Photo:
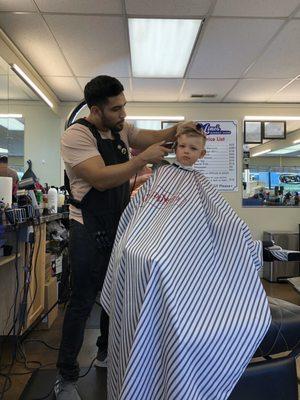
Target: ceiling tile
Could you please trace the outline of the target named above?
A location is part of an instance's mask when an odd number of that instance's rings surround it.
[[[43,12],[53,12],[76,13],[88,14],[99,13],[109,13],[118,14],[122,13],[122,4],[121,0],[90,0],[86,1],[78,0],[50,0],[35,0],[39,8]]]
[[[204,32],[202,40],[194,58],[188,70],[187,75],[188,78],[238,78],[246,68],[260,53],[267,42],[271,38],[282,23],[280,20],[246,19],[213,19],[209,20]]]
[[[223,97],[233,86],[237,81],[233,79],[186,79],[184,87],[182,93],[179,100],[181,101],[200,102],[216,102],[220,101]],[[191,98],[191,94],[214,94],[217,96],[213,98]]]
[[[52,89],[57,96],[61,101],[79,101],[83,99],[83,90],[79,86],[74,78],[66,77],[43,77]]]
[[[289,82],[285,79],[243,79],[238,82],[236,87],[228,94],[224,100],[226,102],[265,102],[269,100],[272,95],[283,86]]]
[[[71,73],[61,54],[57,45],[45,23],[39,15],[0,14],[0,26],[6,33],[28,60],[41,75],[56,76],[70,76]]]
[[[300,36],[300,20],[291,20],[284,28],[271,44],[261,57],[260,57],[256,63],[247,73],[246,77],[261,78],[291,78],[291,79],[300,74],[300,54],[299,50]]]
[[[297,6],[299,6],[299,0],[251,0],[218,0],[215,7],[212,15],[217,16],[232,16],[255,17],[286,17],[290,15]]]
[[[102,74],[106,74],[116,76],[129,76],[130,67],[129,48],[126,38],[126,32],[122,17],[110,16],[112,17],[92,16],[77,16],[47,15],[46,18],[64,53],[70,65],[76,76],[89,76],[93,77]]]
[[[183,81],[182,79],[137,79],[132,79],[133,101],[178,101],[180,91]]]
[[[212,2],[212,0],[184,0],[186,1],[178,0],[163,0],[165,1],[157,0],[125,0],[127,14],[131,15],[148,16],[146,15],[157,16],[180,16],[178,17],[187,16],[197,17],[206,15]]]
[[[300,103],[300,79],[296,80],[287,87],[277,94],[271,98],[271,101],[278,102],[293,102]]]
[[[0,0],[0,11],[27,11],[25,12],[32,11],[37,11],[37,9],[32,0]]]
[[[124,88],[124,93],[127,100],[128,101],[132,101],[131,89],[130,80],[129,78],[118,78],[120,77],[116,78],[120,81]],[[77,78],[82,88],[83,91],[85,86],[92,78],[90,77],[79,77]]]

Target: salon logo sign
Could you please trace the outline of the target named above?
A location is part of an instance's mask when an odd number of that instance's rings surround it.
[[[220,123],[213,124],[209,122],[203,123],[199,122],[200,127],[203,129],[207,136],[214,135],[231,135],[232,131],[231,130],[227,130],[221,127]]]

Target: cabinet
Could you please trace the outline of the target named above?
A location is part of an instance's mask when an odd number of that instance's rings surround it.
[[[35,235],[36,245],[34,249],[31,271],[31,279],[28,296],[27,303],[27,317],[26,321],[25,330],[40,316],[44,309],[45,287],[45,269],[46,247],[46,223],[42,223],[35,227]]]

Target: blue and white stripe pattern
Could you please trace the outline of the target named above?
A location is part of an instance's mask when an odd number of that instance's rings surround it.
[[[211,400],[227,399],[268,329],[270,322],[270,315],[267,298],[257,273],[262,263],[262,244],[252,240],[249,229],[206,178],[196,171],[187,170],[164,165],[150,178],[129,204],[121,218],[101,298],[102,303],[110,317],[110,328],[108,370],[108,400]]]
[[[268,248],[268,251],[272,254],[275,259],[282,261],[288,261],[289,259],[289,254],[291,254],[291,252],[294,256],[297,252],[299,255],[299,259],[300,257],[300,252],[291,250],[287,250],[283,249],[278,246],[275,247],[277,247],[276,249],[270,248]]]

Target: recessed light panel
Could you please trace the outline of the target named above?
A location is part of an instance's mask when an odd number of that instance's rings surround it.
[[[201,19],[194,20],[176,19],[153,19],[131,18],[128,20],[133,77],[179,78],[183,77],[193,49],[202,21]]]

